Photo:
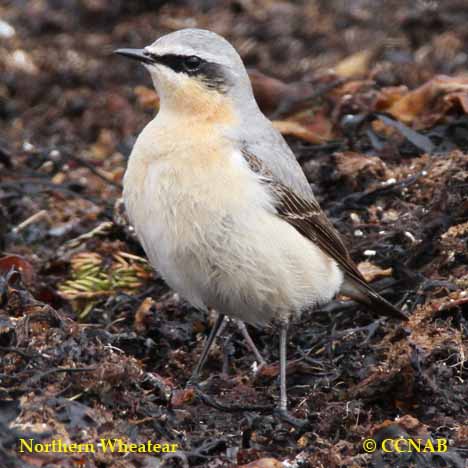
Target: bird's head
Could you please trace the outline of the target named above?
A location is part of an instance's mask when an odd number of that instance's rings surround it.
[[[119,49],[115,53],[140,61],[149,71],[161,100],[161,109],[167,108],[180,114],[185,113],[204,114],[220,106],[229,106],[233,112],[251,105],[256,106],[248,76],[240,56],[229,42],[217,34],[206,30],[198,29],[183,29],[161,37],[152,44],[142,49]]]

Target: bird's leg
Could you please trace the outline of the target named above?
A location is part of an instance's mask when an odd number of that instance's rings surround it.
[[[256,359],[259,363],[259,368],[260,368],[266,365],[266,361],[265,360],[259,351],[251,337],[244,322],[239,320],[236,321],[236,322],[247,344],[250,349],[254,354]]]
[[[279,417],[282,420],[292,425],[297,429],[303,429],[308,425],[308,421],[296,418],[289,414],[287,410],[287,391],[286,380],[287,358],[287,339],[288,323],[283,321],[280,325],[280,339],[279,344],[280,348],[279,352],[280,362],[280,397],[279,404],[275,412]]]
[[[280,328],[280,348],[279,352],[280,364],[280,395],[279,410],[280,414],[287,414],[287,392],[286,379],[287,357],[287,339],[288,323],[281,323]]]
[[[210,349],[216,337],[217,336],[224,321],[225,315],[219,313],[217,319],[211,331],[205,344],[199,360],[187,384],[189,385],[198,381],[199,374],[204,365],[208,355]]]

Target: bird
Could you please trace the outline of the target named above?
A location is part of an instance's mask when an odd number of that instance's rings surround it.
[[[254,96],[249,76],[240,56],[230,42],[214,32],[189,27],[166,34],[142,49],[119,48],[116,53],[139,62],[148,70],[160,100],[159,111],[137,137],[130,155],[123,182],[123,199],[128,216],[150,262],[170,287],[196,308],[206,311],[213,309],[219,313],[190,381],[196,381],[225,316],[259,327],[273,326],[279,331],[280,395],[275,412],[287,420],[292,418],[288,413],[286,378],[288,325],[306,310],[326,305],[339,293],[352,298],[380,314],[407,320],[407,315],[388,302],[368,284],[356,266],[339,234],[320,206],[300,165],[285,140],[259,108]]]

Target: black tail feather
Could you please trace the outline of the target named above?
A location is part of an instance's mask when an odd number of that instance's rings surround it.
[[[367,284],[363,282],[358,282],[347,277],[343,284],[340,292],[349,297],[366,306],[377,314],[405,320],[409,319],[408,315],[400,310],[385,299]]]

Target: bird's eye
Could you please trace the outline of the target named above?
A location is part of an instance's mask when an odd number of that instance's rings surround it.
[[[197,71],[200,67],[202,63],[202,61],[199,57],[195,56],[189,56],[184,59],[184,67],[188,72],[192,72]]]

